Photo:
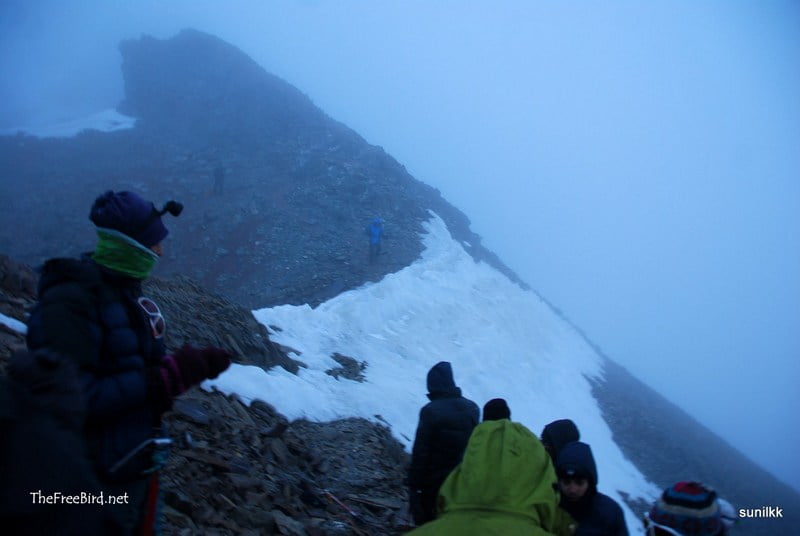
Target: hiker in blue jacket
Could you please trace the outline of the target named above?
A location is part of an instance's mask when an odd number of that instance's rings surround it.
[[[381,241],[383,233],[383,221],[380,217],[375,217],[366,229],[366,232],[369,237],[369,258],[370,262],[374,262],[381,253]]]
[[[150,497],[157,497],[157,471],[164,460],[164,452],[154,447],[168,443],[162,430],[161,415],[171,407],[174,398],[207,378],[214,378],[230,365],[230,354],[225,350],[211,347],[200,349],[186,345],[171,354],[167,354],[164,340],[166,321],[157,304],[142,294],[142,284],[163,252],[162,243],[168,233],[161,218],[166,212],[178,217],[183,206],[170,200],[161,211],[134,193],[108,191],[96,199],[90,211],[90,219],[96,226],[98,240],[94,252],[79,259],[60,258],[48,260],[43,267],[39,283],[38,302],[31,314],[28,325],[27,342],[31,351],[46,349],[69,360],[77,366],[85,408],[84,436],[89,457],[105,496],[126,496],[124,504],[103,507],[109,534],[130,534],[141,531]]]
[[[566,444],[559,452],[555,465],[559,488],[562,496],[560,506],[579,524],[574,536],[629,536],[624,517],[624,512],[616,501],[597,490],[598,477],[597,470],[590,446],[582,442],[577,441]]]

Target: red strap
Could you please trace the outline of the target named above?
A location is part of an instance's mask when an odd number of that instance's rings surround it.
[[[155,472],[150,478],[145,503],[145,513],[141,528],[141,536],[152,536],[154,533],[155,520],[157,512],[159,489],[159,472]]]

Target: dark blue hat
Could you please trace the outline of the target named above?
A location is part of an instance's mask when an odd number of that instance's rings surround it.
[[[490,400],[484,405],[483,412],[483,421],[506,419],[510,419],[511,413],[506,401],[501,398],[495,398]]]
[[[145,200],[135,193],[126,191],[120,192],[107,191],[95,200],[90,212],[90,220],[98,227],[116,230],[133,239],[144,246],[149,248],[163,241],[168,232],[161,219],[159,211],[154,207],[153,203]]]
[[[596,465],[590,445],[579,441],[575,441],[566,444],[562,447],[557,456],[554,466],[557,474],[560,478],[566,476],[583,477],[587,478],[592,486],[596,488],[598,481],[598,475]]]

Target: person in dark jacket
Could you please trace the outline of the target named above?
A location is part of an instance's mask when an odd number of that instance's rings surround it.
[[[575,441],[579,441],[580,437],[579,431],[575,423],[569,419],[560,419],[547,424],[544,428],[541,434],[540,439],[554,463],[558,454],[565,444]]]
[[[109,533],[130,534],[142,528],[148,492],[155,496],[158,470],[165,457],[162,447],[169,442],[162,428],[161,415],[170,408],[174,398],[205,379],[215,377],[230,365],[230,353],[217,347],[199,349],[187,345],[168,355],[165,348],[166,321],[155,301],[142,295],[142,281],[147,278],[163,251],[162,242],[169,233],[160,218],[164,213],[179,215],[183,206],[171,200],[161,211],[134,193],[108,191],[96,199],[90,211],[90,219],[96,226],[98,240],[94,252],[79,259],[50,259],[43,267],[39,283],[38,302],[29,317],[27,339],[29,350],[47,349],[77,365],[86,414],[83,428],[88,454],[104,495],[125,497],[121,504],[104,506]]]
[[[411,511],[416,524],[421,525],[436,518],[436,498],[440,487],[451,471],[460,463],[471,433],[479,422],[480,408],[473,402],[463,397],[460,389],[455,384],[450,362],[442,361],[431,368],[427,376],[428,397],[431,401],[421,409],[413,447],[408,479]]]
[[[104,533],[102,508],[87,501],[81,504],[47,503],[46,499],[59,493],[65,496],[98,496],[100,488],[88,459],[83,433],[85,410],[77,369],[73,363],[45,350],[32,353],[20,349],[13,353],[8,361],[7,375],[0,375],[0,477],[0,526],[5,534],[47,535],[52,534],[77,535]]]
[[[595,462],[590,446],[585,443],[576,441],[565,445],[559,453],[555,465],[559,486],[562,495],[560,506],[579,524],[574,536],[627,536],[628,532],[623,511],[617,502],[597,490],[598,476]]]

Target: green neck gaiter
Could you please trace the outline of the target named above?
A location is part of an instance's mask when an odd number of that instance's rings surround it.
[[[92,256],[93,260],[102,266],[140,280],[147,279],[159,258],[153,251],[145,247],[129,237],[116,230],[97,227],[98,241],[96,248]]]

